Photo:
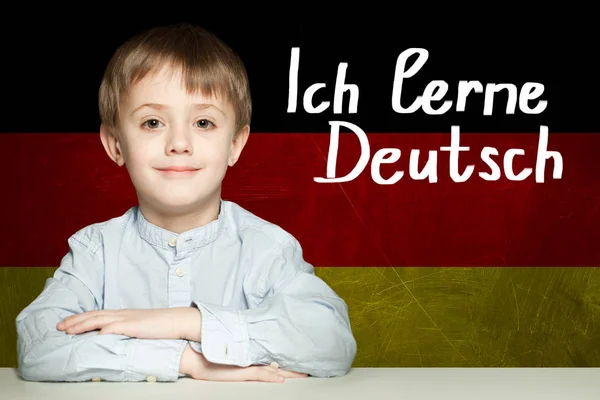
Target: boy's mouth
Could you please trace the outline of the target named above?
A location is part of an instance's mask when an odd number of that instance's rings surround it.
[[[185,166],[172,166],[168,167],[160,168],[155,168],[160,172],[169,175],[177,175],[175,176],[184,175],[189,175],[194,173],[200,170],[200,168],[189,167]]]

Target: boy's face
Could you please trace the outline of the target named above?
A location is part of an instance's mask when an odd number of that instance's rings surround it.
[[[234,166],[248,137],[248,126],[235,138],[235,113],[229,102],[197,94],[189,95],[182,82],[180,73],[167,74],[165,70],[157,74],[150,74],[132,88],[124,98],[121,105],[117,140],[110,139],[104,130],[102,136],[109,155],[119,165],[126,165],[141,203],[152,208],[157,213],[177,213],[192,212],[219,199],[221,194],[221,184],[228,166]]]

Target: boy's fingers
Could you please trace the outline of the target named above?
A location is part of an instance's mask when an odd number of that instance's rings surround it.
[[[284,383],[287,378],[300,378],[307,377],[307,374],[293,371],[286,371],[279,368],[274,368],[270,365],[254,365],[244,368],[219,366],[218,368],[212,367],[213,373],[207,374],[203,377],[198,376],[196,379],[234,382],[245,381],[253,381],[275,383]]]
[[[71,327],[85,320],[91,316],[92,315],[85,313],[81,313],[83,314],[78,314],[70,316],[64,319],[58,323],[57,328],[58,329],[65,329],[69,327]]]
[[[282,376],[286,378],[305,378],[309,375],[308,374],[304,373],[298,373],[300,372],[281,370],[280,368],[277,373]]]
[[[111,316],[96,316],[87,319],[75,325],[71,326],[66,329],[67,333],[80,333],[103,328],[103,327],[112,322],[115,322],[115,318]]]
[[[301,373],[293,371],[282,370],[277,362],[273,362],[268,366],[275,371],[278,371],[278,373],[286,378],[303,378],[308,376],[309,375],[305,373]]]
[[[75,325],[94,317],[100,317],[98,316],[108,315],[109,313],[103,310],[95,310],[71,315],[63,319],[57,326],[58,329],[64,329]]]
[[[100,331],[99,334],[119,334],[129,336],[131,335],[125,333],[127,330],[127,324],[122,322],[123,321],[118,321],[116,322],[111,322],[107,324],[102,327],[99,327]]]
[[[250,373],[251,377],[250,380],[254,380],[258,381],[267,382],[281,383],[285,381],[285,377],[279,374],[279,371],[270,367],[250,367],[254,369]]]

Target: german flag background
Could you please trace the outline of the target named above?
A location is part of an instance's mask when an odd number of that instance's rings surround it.
[[[391,23],[370,19],[334,20],[275,18],[240,22],[198,10],[181,19],[136,18],[128,20],[75,18],[5,19],[2,26],[2,118],[0,142],[3,182],[0,200],[0,367],[16,367],[15,315],[37,296],[67,251],[67,237],[84,226],[120,215],[137,202],[126,171],[115,166],[104,153],[99,137],[98,92],[102,74],[114,50],[131,35],[150,26],[175,22],[197,22],[216,33],[242,56],[249,73],[254,103],[251,137],[238,164],[228,171],[223,196],[296,235],[316,273],[347,301],[358,348],[354,367],[538,367],[600,366],[600,111],[596,32],[584,22],[571,29],[550,30],[547,21],[456,22],[442,26],[404,14]],[[404,114],[395,106],[395,98],[404,109],[429,92],[432,109],[440,109],[447,99],[450,108],[440,114],[429,114],[421,107]],[[398,61],[403,51],[425,48],[428,56],[422,66],[404,74],[420,62],[415,53],[403,68]],[[454,180],[450,147],[454,125],[461,148],[456,166],[463,179]],[[483,92],[471,90],[461,112],[458,87],[460,81],[480,82]],[[335,157],[335,177],[346,177],[356,166],[358,177],[344,182],[318,182],[314,179],[326,177]],[[325,107],[320,113],[305,109],[305,92],[317,83],[324,84],[312,96],[312,107]],[[342,123],[337,155],[329,150],[336,121]],[[435,172],[436,179],[415,179],[412,169]],[[349,85],[337,104],[335,94],[336,83]],[[401,150],[386,154],[377,166],[376,151],[384,148]],[[403,171],[401,179],[383,184],[375,178],[391,179],[397,171]],[[411,166],[412,150],[420,150],[418,162]],[[368,149],[362,145],[356,128],[364,132]],[[369,158],[363,168],[358,168],[362,152]],[[300,49],[295,70],[292,48]],[[544,85],[538,94],[527,83]],[[431,153],[437,161],[424,168]],[[514,113],[506,107],[515,98]]]

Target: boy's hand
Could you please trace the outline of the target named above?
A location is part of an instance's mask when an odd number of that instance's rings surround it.
[[[242,367],[227,365],[215,364],[210,362],[201,354],[195,352],[188,344],[183,354],[180,366],[180,372],[188,375],[197,380],[218,381],[226,381],[230,382],[241,381],[256,381],[280,383],[285,381],[286,378],[298,378],[307,377],[308,374],[282,370],[277,367],[260,365],[254,365],[247,367]]]
[[[103,310],[87,312],[70,316],[66,318],[57,325],[58,330],[71,334],[78,334],[95,330],[100,330],[99,334],[117,334],[136,338],[153,339],[182,339],[200,342],[201,322],[201,315],[198,309],[187,307],[178,308],[143,309]]]

